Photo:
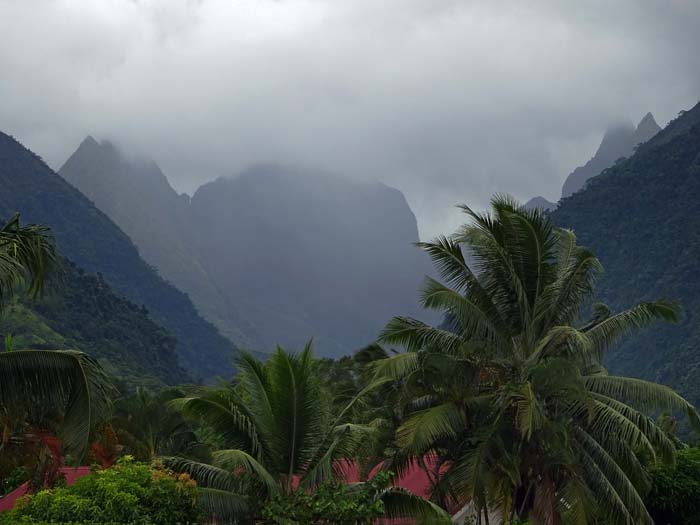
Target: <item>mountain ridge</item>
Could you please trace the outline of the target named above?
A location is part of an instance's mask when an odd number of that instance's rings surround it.
[[[199,187],[189,199],[179,197],[169,184],[161,186],[161,195],[148,197],[146,190],[128,190],[122,172],[131,170],[134,181],[139,167],[123,156],[116,163],[80,146],[59,172],[94,200],[98,206],[127,231],[142,250],[145,258],[168,278],[190,294],[200,312],[240,346],[271,350],[276,343],[299,348],[308,339],[315,336],[319,354],[341,355],[372,341],[391,314],[388,310],[408,305],[413,314],[420,282],[429,269],[427,258],[411,245],[419,240],[416,219],[401,192],[380,183],[356,181],[321,171],[270,164],[255,165],[232,177],[220,177]],[[336,305],[358,324],[356,335],[342,325],[340,312],[332,313]],[[154,231],[134,231],[129,219],[135,216],[152,225]],[[337,275],[330,275],[333,267],[344,269],[347,287],[336,286]],[[152,239],[178,236],[167,249]],[[200,267],[200,275],[177,273],[177,268]],[[318,287],[338,290],[337,297],[320,293]],[[347,266],[347,259],[364,268],[366,275]],[[324,302],[326,306],[313,305],[307,298],[314,295]],[[386,319],[372,319],[363,310],[379,312]],[[374,243],[367,251],[363,234]],[[384,289],[387,297],[381,297],[374,289]],[[366,265],[375,251],[374,266]],[[384,279],[371,280],[380,272]],[[177,246],[185,246],[188,250],[178,252]],[[167,192],[168,205],[162,204]],[[174,232],[169,226],[180,224]],[[357,307],[350,306],[352,296]],[[146,172],[140,182],[145,185]],[[187,257],[195,262],[185,264]]]

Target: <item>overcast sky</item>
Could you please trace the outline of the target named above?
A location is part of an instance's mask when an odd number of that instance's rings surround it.
[[[556,201],[567,173],[590,157],[608,125],[638,119],[651,110],[662,125],[700,98],[700,0],[483,1],[431,0],[130,0],[68,1],[0,0],[0,129],[15,136],[57,169],[88,132],[98,139],[109,138],[151,154],[179,191],[191,192],[203,182],[261,161],[310,165],[350,176],[381,180],[404,191],[417,216],[423,237],[452,230],[459,219],[451,205],[460,202],[483,208],[496,190],[524,199],[539,194]]]

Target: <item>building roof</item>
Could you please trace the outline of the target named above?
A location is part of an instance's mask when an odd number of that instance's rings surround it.
[[[3,497],[0,497],[0,512],[10,510],[14,508],[17,499],[27,494],[29,490],[29,483],[25,482],[14,490]],[[77,479],[90,473],[90,467],[86,466],[81,466],[79,467],[61,467],[61,472],[65,478],[66,484],[70,485],[74,484]]]

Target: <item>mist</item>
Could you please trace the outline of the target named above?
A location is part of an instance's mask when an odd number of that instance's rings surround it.
[[[461,202],[483,209],[494,192],[507,192],[522,200],[539,194],[556,201],[567,173],[591,157],[606,128],[619,122],[636,121],[650,110],[662,126],[700,98],[700,3],[693,1],[541,2],[424,0],[342,1],[304,0],[100,1],[0,1],[0,129],[14,135],[57,170],[88,133],[152,155],[178,191],[192,193],[200,184],[259,163],[302,165],[350,177],[382,181],[403,191],[417,218],[422,238],[450,231],[462,220],[453,205]]]

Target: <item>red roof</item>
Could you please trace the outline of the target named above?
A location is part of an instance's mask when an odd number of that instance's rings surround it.
[[[10,510],[14,508],[17,499],[28,493],[29,485],[26,481],[25,483],[3,497],[0,497],[0,512]],[[79,467],[63,467],[60,469],[65,478],[66,484],[71,485],[79,478],[84,476],[90,473],[90,467],[86,466],[81,466]]]
[[[416,462],[412,462],[401,474],[394,479],[392,485],[398,487],[408,490],[414,494],[425,498],[429,498],[431,493],[432,487],[431,481],[423,468]],[[355,463],[350,463],[343,469],[344,475],[344,480],[349,483],[364,481],[366,479],[361,479],[359,466]],[[436,465],[437,458],[434,456],[425,456],[424,463],[428,470],[433,471]],[[366,478],[370,479],[381,470],[381,464],[374,467]]]
[[[412,462],[401,474],[394,478],[392,485],[407,490],[416,495],[429,500],[432,489],[432,484],[430,479],[423,468],[416,462]],[[382,465],[380,464],[374,467],[364,480],[360,475],[360,469],[357,463],[350,463],[343,470],[344,482],[351,483],[365,481],[371,478],[381,470]],[[406,525],[415,523],[414,519],[383,519],[378,522],[386,525]],[[425,466],[429,471],[433,471],[437,464],[437,458],[434,456],[425,456],[424,461]],[[444,467],[440,472],[444,471]]]

